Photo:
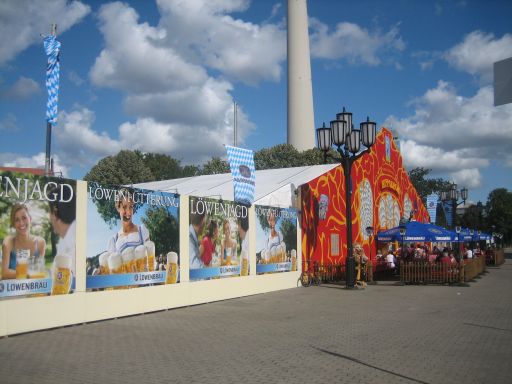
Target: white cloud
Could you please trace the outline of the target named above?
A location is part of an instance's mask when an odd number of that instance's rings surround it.
[[[93,112],[85,108],[81,108],[70,112],[62,111],[59,115],[59,123],[53,129],[53,134],[59,146],[59,152],[66,161],[66,166],[93,166],[100,158],[117,153],[122,148],[116,140],[110,138],[106,132],[98,133],[92,129],[95,117]]]
[[[41,91],[38,83],[32,79],[24,77],[20,77],[13,85],[7,88],[1,89],[0,87],[0,99],[11,101],[23,101],[28,99],[33,95],[38,93]]]
[[[493,63],[508,58],[512,56],[512,34],[506,34],[497,39],[493,34],[480,31],[473,31],[466,36],[463,41],[446,52],[444,56],[448,63],[457,69],[479,77],[482,84],[488,84],[492,82],[493,76]]]
[[[480,170],[487,167],[491,160],[498,160],[504,164],[511,163],[510,144],[512,140],[512,104],[497,108],[493,107],[493,92],[490,86],[481,88],[472,98],[461,97],[449,83],[440,80],[436,88],[428,90],[424,95],[414,100],[415,112],[413,116],[400,119],[390,116],[383,124],[396,130],[402,140],[402,153],[406,167],[423,167],[438,171],[450,172],[454,177],[467,182],[471,178],[473,185],[481,182]]]
[[[70,81],[72,83],[77,86],[81,86],[84,82],[85,80],[73,70],[69,70],[68,73],[68,78]]]
[[[41,152],[37,154],[32,156],[27,156],[14,153],[0,153],[0,164],[5,167],[35,168],[44,169],[45,167],[45,162],[46,154]],[[60,162],[60,156],[56,155],[52,156],[54,163],[54,170],[56,174],[64,177],[68,177],[68,168]]]
[[[310,18],[309,25],[311,30],[310,37],[310,41],[311,53],[313,57],[335,60],[344,59],[353,64],[363,63],[368,65],[375,66],[382,64],[382,58],[388,55],[392,55],[405,49],[405,44],[400,36],[398,26],[393,26],[388,32],[384,33],[380,31],[370,31],[361,27],[355,23],[344,22],[337,24],[334,31],[330,31],[327,25],[314,18]]]
[[[207,74],[204,68],[184,61],[171,47],[164,47],[162,43],[166,33],[165,29],[151,27],[146,23],[138,24],[138,15],[135,10],[122,3],[111,3],[102,6],[99,13],[100,23],[100,29],[105,39],[106,47],[100,54],[91,70],[90,76],[93,83],[99,86],[107,86],[130,93],[149,94],[198,85],[207,80]]]
[[[451,180],[453,180],[459,185],[464,186],[468,188],[476,188],[482,185],[482,175],[478,169],[462,169],[462,170],[451,173]]]
[[[58,152],[61,158],[66,160],[66,167],[80,166],[89,167],[97,163],[101,158],[118,153],[121,149],[125,148],[147,152],[168,154],[186,163],[201,164],[208,160],[213,156],[223,157],[225,153],[224,145],[232,143],[233,139],[233,111],[225,111],[222,120],[216,125],[209,124],[190,126],[183,123],[165,123],[159,122],[150,117],[137,119],[134,123],[127,122],[120,125],[118,129],[118,137],[111,137],[106,132],[98,133],[93,130],[95,119],[94,112],[86,108],[78,108],[71,112],[61,111],[58,124],[53,131],[58,147]],[[238,108],[239,139],[243,140],[252,127],[252,123],[248,119],[242,108]]]
[[[135,117],[135,121],[126,122],[119,127],[119,136],[111,147],[138,149],[142,151],[168,154],[187,163],[199,164],[214,156],[224,156],[223,144],[232,143],[233,129],[233,81],[241,80],[247,83],[279,79],[281,64],[286,55],[286,39],[285,28],[281,25],[266,24],[258,25],[232,18],[227,12],[242,12],[248,7],[249,1],[228,1],[224,0],[184,2],[170,0],[157,2],[161,15],[160,23],[156,27],[139,21],[138,13],[126,4],[117,2],[103,5],[99,11],[100,28],[105,40],[105,46],[90,71],[90,78],[95,86],[104,86],[116,89],[124,93],[124,106],[127,113]],[[241,145],[254,126],[240,105],[238,111],[238,137]],[[214,77],[209,73],[213,70],[221,75]],[[86,130],[92,132],[89,118]]]
[[[83,19],[90,11],[90,7],[78,1],[69,2],[65,0],[46,0],[42,2],[39,0],[18,0],[14,1],[0,1],[0,36],[2,36],[2,44],[0,44],[0,64],[6,63],[28,47],[33,44],[40,43],[43,51],[41,34],[50,34],[50,25],[58,20],[58,33],[64,32]]]
[[[11,113],[7,113],[0,121],[0,131],[9,132],[15,132],[19,130],[18,123],[18,121],[15,115]]]
[[[281,64],[286,58],[286,30],[284,22],[274,24],[270,23],[256,24],[233,18],[228,12],[243,12],[249,7],[249,1],[226,0],[211,1],[207,0],[190,1],[170,0],[157,0],[162,17],[158,26],[167,29],[166,42],[188,61],[197,63],[222,72],[223,76],[235,81],[239,81],[249,84],[255,84],[263,80],[279,81],[281,74]],[[271,17],[275,14],[273,8]]]

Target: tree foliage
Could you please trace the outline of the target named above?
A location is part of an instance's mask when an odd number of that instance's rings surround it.
[[[206,163],[205,163],[200,173],[203,175],[219,174],[228,173],[230,172],[230,168],[227,162],[219,157],[213,157]]]
[[[101,160],[85,175],[84,180],[97,182],[101,184],[126,185],[150,181],[154,180],[154,176],[149,167],[144,162],[143,155],[137,151],[122,150],[117,154],[113,156],[109,156]]]
[[[442,179],[443,178],[427,178],[428,174],[432,171],[430,169],[426,169],[422,167],[417,167],[408,172],[409,179],[415,188],[422,201],[426,204],[427,196],[433,193],[439,193],[444,190],[448,190],[450,186],[450,182]]]
[[[142,157],[143,162],[146,166],[151,171],[152,175],[154,181],[165,180],[179,178],[183,177],[183,169],[180,163],[180,161],[175,159],[170,156],[162,154],[144,153]]]
[[[155,244],[155,251],[157,255],[161,254],[165,256],[168,252],[173,251],[179,253],[179,227],[178,220],[163,207],[149,207],[146,211],[146,215],[142,220],[145,225],[151,234],[151,239]]]
[[[503,242],[506,244],[510,244],[512,240],[512,192],[510,192],[505,188],[499,188],[494,190],[489,194],[486,206],[487,212],[487,227],[493,232],[503,233]]]

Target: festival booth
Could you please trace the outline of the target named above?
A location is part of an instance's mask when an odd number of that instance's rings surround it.
[[[364,155],[353,164],[351,174],[353,187],[351,204],[353,244],[362,246],[365,254],[374,266],[376,261],[377,242],[375,240],[376,233],[398,226],[401,218],[422,222],[429,222],[429,216],[427,210],[412,184],[402,163],[402,158],[390,130],[383,128],[377,135],[375,144],[371,148],[370,152]],[[302,255],[304,261],[323,266],[344,265],[347,254],[345,185],[342,165],[337,167],[301,186],[302,206]],[[367,228],[372,230],[370,234]]]
[[[213,175],[147,183],[127,187],[43,176],[11,170],[0,173],[0,240],[6,245],[0,254],[0,336],[175,308],[296,287],[301,265],[301,234],[297,215],[298,187],[337,167],[326,165],[257,171],[254,203],[250,207],[233,201],[232,174]],[[195,244],[200,242],[204,249],[211,245],[208,258],[203,251],[200,261],[194,260]]]

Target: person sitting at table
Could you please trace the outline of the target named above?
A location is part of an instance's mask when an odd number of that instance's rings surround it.
[[[393,249],[391,248],[386,256],[386,258],[387,264],[389,269],[395,270],[396,267],[395,262],[395,257],[393,253]]]
[[[2,275],[0,279],[16,279],[16,250],[22,250],[28,251],[29,255],[38,258],[40,257],[44,259],[46,244],[44,238],[31,234],[32,219],[27,206],[21,203],[16,203],[11,207],[10,218],[10,226],[15,230],[13,234],[6,236],[2,244]]]

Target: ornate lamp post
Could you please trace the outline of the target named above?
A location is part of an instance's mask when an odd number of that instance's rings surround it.
[[[462,262],[463,258],[461,254],[460,248],[461,248],[460,238],[461,228],[462,230],[461,226],[455,226],[455,231],[457,234],[457,256],[458,260]]]
[[[372,226],[369,226],[365,228],[366,234],[368,235],[369,239],[369,247],[370,251],[369,260],[371,260],[372,252],[372,240],[374,229]]]
[[[455,228],[456,224],[456,208],[460,205],[465,203],[468,197],[468,189],[464,186],[459,192],[457,189],[457,184],[453,183],[448,191],[441,191],[441,201],[451,201],[452,209],[452,228]],[[458,198],[462,198],[462,202],[458,202]]]
[[[401,253],[400,258],[401,256],[401,262],[405,261],[404,260],[404,240],[406,233],[406,226],[404,221],[402,219],[399,226],[399,232],[401,236]]]
[[[352,113],[347,112],[344,107],[341,113],[336,114],[336,119],[330,122],[330,127],[325,127],[325,122],[322,127],[316,129],[318,147],[324,152],[324,161],[326,161],[329,149],[334,144],[340,156],[337,160],[343,165],[345,183],[346,219],[347,248],[346,267],[346,288],[354,288],[355,284],[355,261],[353,253],[351,197],[352,193],[351,172],[351,168],[353,163],[364,154],[367,153],[375,142],[376,132],[376,123],[371,121],[367,117],[367,121],[360,123],[360,129],[354,129],[352,122]],[[365,146],[366,150],[360,151],[361,144]]]

